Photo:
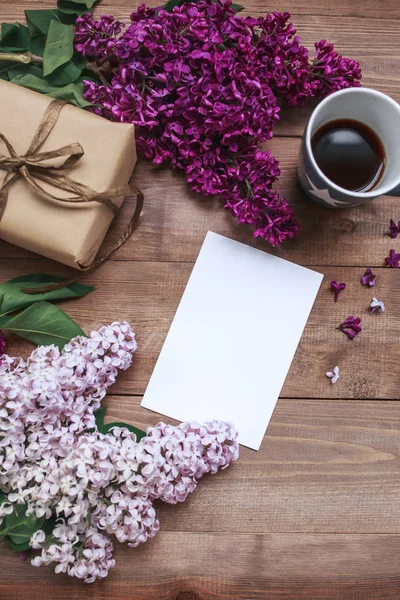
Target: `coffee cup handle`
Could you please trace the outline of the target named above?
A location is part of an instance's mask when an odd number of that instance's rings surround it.
[[[400,196],[400,184],[394,188],[390,191],[386,193],[386,195],[393,196]]]

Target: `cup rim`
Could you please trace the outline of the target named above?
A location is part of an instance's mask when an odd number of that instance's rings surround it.
[[[387,185],[379,187],[367,192],[360,192],[352,191],[337,185],[328,178],[317,165],[311,145],[311,132],[318,112],[337,95],[342,95],[358,93],[366,93],[370,95],[374,95],[388,102],[398,111],[400,119],[400,105],[388,95],[371,88],[361,87],[354,87],[337,91],[323,99],[313,111],[306,127],[304,138],[307,151],[311,163],[313,167],[322,180],[326,183],[327,187],[349,196],[362,199],[373,198],[386,194],[392,190],[400,184],[400,173],[397,182],[393,185]]]

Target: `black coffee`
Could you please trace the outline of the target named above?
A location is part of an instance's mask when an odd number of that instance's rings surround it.
[[[383,174],[385,163],[385,154],[383,144],[375,132],[369,127],[363,123],[352,119],[337,119],[325,124],[316,131],[312,137],[312,149],[316,162],[324,174],[333,182],[339,186],[351,191],[365,192],[372,190],[379,182]]]

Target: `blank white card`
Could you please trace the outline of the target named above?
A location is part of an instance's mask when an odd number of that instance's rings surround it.
[[[209,232],[204,242],[142,401],[142,406],[181,421],[194,420],[200,423],[214,419],[233,422],[239,432],[239,442],[255,450],[259,448],[322,280],[321,274],[216,234]]]

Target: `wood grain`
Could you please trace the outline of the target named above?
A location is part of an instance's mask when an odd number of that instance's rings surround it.
[[[86,279],[98,289],[86,298],[60,304],[87,331],[111,320],[129,320],[137,333],[139,344],[133,367],[121,376],[107,400],[109,421],[124,420],[144,428],[166,418],[139,407],[147,384],[206,232],[212,230],[322,272],[325,277],[259,453],[242,447],[240,460],[219,475],[205,478],[187,502],[179,506],[157,506],[162,528],[157,537],[138,549],[116,547],[117,565],[106,581],[89,586],[20,561],[5,546],[1,548],[0,600],[339,600],[400,600],[400,422],[399,409],[400,319],[400,271],[383,267],[390,247],[400,251],[400,244],[386,235],[390,217],[400,221],[399,199],[386,197],[354,209],[338,211],[319,209],[301,194],[297,183],[296,169],[300,138],[314,102],[301,109],[283,109],[269,148],[281,163],[280,191],[294,207],[302,229],[297,239],[274,251],[262,241],[252,239],[250,229],[239,227],[217,199],[204,198],[190,192],[182,174],[139,161],[133,179],[145,192],[146,202],[141,224],[131,241],[102,269]],[[312,51],[314,42],[323,37],[335,43],[337,50],[360,61],[364,75],[363,84],[381,90],[400,102],[400,36],[400,8],[398,0],[275,0],[267,6],[262,0],[246,0],[244,14],[259,15],[268,10],[289,11],[303,43]],[[68,275],[71,270],[0,241],[0,281],[21,274],[40,271]],[[0,0],[0,19],[6,21],[22,20],[24,8],[52,8],[56,0]],[[95,11],[126,19],[139,2],[103,0]],[[352,342],[334,328],[350,314],[362,317],[363,332]],[[102,249],[110,247],[128,220],[130,209],[128,202]],[[376,270],[378,285],[372,291],[362,287],[359,279],[368,265]],[[386,303],[386,313],[369,316],[367,308],[373,294]],[[14,338],[9,340],[10,354],[27,354],[32,346]],[[335,305],[329,287],[332,278],[348,285]],[[339,364],[342,379],[332,386],[324,372]],[[268,384],[259,373],[252,375],[259,378],[260,394]],[[249,326],[256,326],[249,311]],[[154,7],[160,0],[149,0]]]
[[[42,600],[46,598],[61,600],[317,600],[399,600],[400,582],[398,570],[398,558],[400,551],[400,535],[260,534],[240,534],[160,532],[157,537],[137,549],[131,549],[119,546],[116,550],[117,565],[110,573],[107,581],[88,585],[52,573],[50,568],[36,568],[17,560],[11,551],[2,551],[2,582],[0,586],[0,600]]]
[[[400,321],[398,317],[400,309],[400,279],[398,269],[383,268],[377,269],[377,285],[373,291],[361,285],[360,280],[365,268],[315,266],[325,277],[321,287],[282,391],[282,397],[339,398],[375,398],[398,399],[398,365],[400,361]],[[133,367],[120,376],[113,393],[140,394],[144,392],[192,269],[191,263],[169,262],[145,262],[115,261],[107,264],[98,272],[87,278],[87,282],[97,286],[97,290],[83,299],[59,304],[88,332],[103,323],[118,319],[127,319],[136,330],[139,347]],[[340,331],[335,328],[350,315],[361,316],[363,332],[352,342]],[[27,272],[26,261],[16,260],[0,260],[0,281]],[[385,301],[386,309],[384,314],[369,315],[368,309],[373,294]],[[332,279],[346,282],[347,287],[335,305],[329,284]],[[27,353],[32,346],[12,337],[9,346],[9,353]],[[324,373],[338,364],[343,378],[335,385],[331,385]],[[40,260],[30,262],[29,269],[33,272],[46,272],[45,261]],[[261,376],[260,386],[267,385]],[[253,326],[249,312],[249,326]],[[274,343],[273,339],[265,343]]]

